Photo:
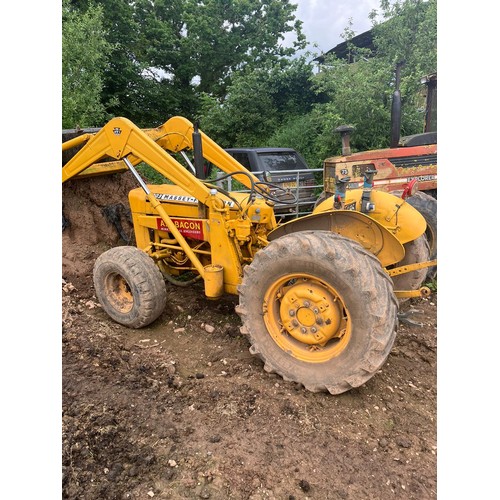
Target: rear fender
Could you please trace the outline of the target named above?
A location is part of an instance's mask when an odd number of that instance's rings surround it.
[[[328,210],[298,218],[281,225],[268,234],[269,242],[290,233],[309,230],[320,230],[333,232],[358,242],[367,250],[374,254],[379,260],[383,267],[398,263],[404,258],[405,252],[403,245],[392,233],[381,224],[367,215],[359,212],[348,210]]]
[[[399,197],[392,194],[372,189],[370,201],[374,204],[375,208],[366,215],[390,232],[398,239],[401,244],[407,243],[416,239],[425,233],[427,225],[425,218],[412,206],[406,201]],[[347,190],[344,206],[349,206],[350,209],[362,215],[361,210],[361,198],[363,193],[362,189]],[[333,195],[323,201],[314,209],[313,214],[319,213],[332,210],[333,206]]]

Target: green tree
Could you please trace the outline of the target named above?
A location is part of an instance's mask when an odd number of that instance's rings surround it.
[[[236,147],[271,146],[280,144],[271,144],[270,139],[283,123],[294,118],[298,120],[309,112],[315,99],[315,94],[312,89],[312,66],[304,58],[300,57],[247,69],[234,76],[232,85],[228,89],[226,99],[222,102],[215,98],[205,95],[204,105],[201,122],[203,129],[222,145]]]
[[[103,85],[103,76],[110,48],[110,44],[106,41],[102,23],[102,7],[90,5],[87,11],[83,13],[73,8],[68,0],[63,0],[62,9],[62,128],[86,127],[99,125],[105,116],[105,108],[101,100]]]
[[[295,19],[294,12],[297,7],[288,0],[108,0],[94,0],[102,6],[107,39],[113,48],[106,67],[102,101],[110,114],[127,116],[140,126],[151,126],[162,122],[171,115],[180,114],[193,119],[198,117],[201,103],[200,94],[223,100],[233,77],[248,67],[254,67],[271,62],[284,61],[305,45],[305,38],[301,31],[301,22]],[[286,33],[296,33],[295,47],[284,47],[282,43]],[[90,5],[87,0],[73,0],[76,7],[82,12],[86,12]]]
[[[349,124],[356,126],[351,142],[354,151],[389,147],[392,93],[394,89],[396,63],[405,60],[401,75],[401,91],[403,99],[402,133],[406,135],[421,132],[423,124],[423,107],[421,77],[436,70],[437,50],[437,35],[436,0],[406,0],[390,2],[383,0],[380,5],[383,22],[375,22],[375,11],[372,15],[375,51],[355,47],[351,41],[354,35],[351,19],[342,36],[348,43],[350,61],[329,56],[318,74],[312,75],[312,66],[304,61],[297,63],[291,62],[253,68],[234,76],[223,101],[205,96],[202,127],[225,146],[293,146],[302,153],[311,167],[320,168],[324,159],[341,152],[340,136],[333,131],[338,125]]]

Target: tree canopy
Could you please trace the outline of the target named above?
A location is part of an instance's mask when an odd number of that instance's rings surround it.
[[[234,76],[246,69],[287,60],[306,44],[301,29],[301,23],[294,15],[296,6],[286,0],[94,0],[103,14],[102,21],[107,40],[112,49],[105,72],[101,99],[109,115],[125,115],[141,126],[163,123],[167,115],[180,114],[193,117],[199,113],[202,94],[223,100]],[[74,0],[72,6],[76,16],[96,9],[91,2]],[[287,33],[295,33],[294,47],[287,47],[282,43]]]
[[[91,6],[82,14],[71,8],[69,0],[63,0],[62,9],[63,20],[62,25],[62,124],[63,128],[73,128],[79,125],[83,127],[98,124],[102,121],[105,115],[105,107],[101,99],[104,82],[104,71],[111,46],[106,40],[106,34],[103,28],[103,17],[102,8]]]
[[[289,61],[286,66],[263,66],[241,74],[228,88],[225,102],[206,108],[202,123],[220,143],[235,146],[272,146],[295,147],[303,154],[311,167],[320,168],[324,159],[341,152],[340,136],[333,132],[338,125],[349,124],[355,127],[351,142],[353,151],[389,147],[391,125],[391,102],[394,89],[396,64],[404,61],[401,71],[402,117],[402,135],[408,135],[421,132],[424,120],[424,105],[422,77],[436,71],[437,63],[437,31],[436,0],[406,0],[391,2],[383,0],[379,12],[372,12],[374,43],[374,51],[357,47],[351,42],[355,35],[350,25],[346,26],[343,36],[348,43],[350,55],[349,60],[329,56],[314,75],[312,63],[300,58]]]

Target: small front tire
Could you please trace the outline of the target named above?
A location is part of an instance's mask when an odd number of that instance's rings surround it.
[[[115,321],[129,328],[140,328],[148,325],[158,318],[164,310],[166,302],[166,287],[162,274],[152,259],[144,252],[136,247],[122,246],[108,250],[98,257],[94,265],[93,278],[96,295],[105,312]]]

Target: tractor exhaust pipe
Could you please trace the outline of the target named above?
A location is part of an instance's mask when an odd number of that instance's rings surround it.
[[[399,144],[401,129],[401,93],[399,88],[400,86],[400,72],[401,68],[404,64],[404,61],[397,63],[396,68],[396,73],[395,90],[393,94],[392,104],[391,111],[391,132],[390,147],[393,148],[397,147]]]
[[[349,125],[341,125],[334,130],[334,132],[340,133],[342,142],[342,155],[347,156],[351,154],[350,139],[350,134],[355,128]]]

